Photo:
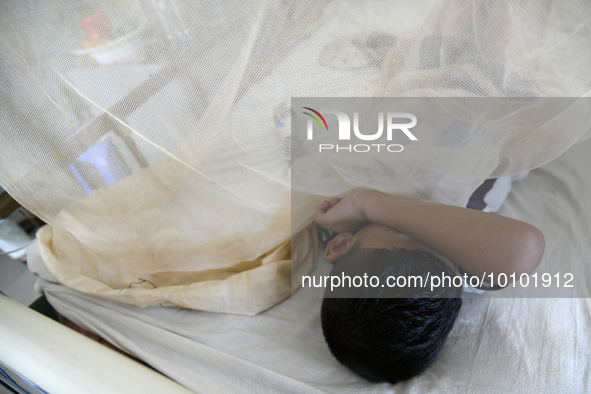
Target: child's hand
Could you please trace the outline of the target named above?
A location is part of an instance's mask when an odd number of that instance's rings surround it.
[[[318,207],[315,214],[315,220],[317,224],[332,231],[339,233],[347,232],[354,233],[369,222],[367,218],[363,215],[358,207],[359,192],[354,192],[342,199],[334,198],[329,201],[325,200]]]

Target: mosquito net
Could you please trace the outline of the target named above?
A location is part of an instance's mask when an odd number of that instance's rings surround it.
[[[48,269],[61,283],[96,297],[143,306],[163,305],[253,315],[287,298],[297,285],[291,286],[291,268],[304,275],[313,269],[317,252],[313,219],[314,208],[323,198],[362,186],[461,206],[483,179],[520,173],[550,161],[590,134],[591,116],[585,97],[591,85],[591,4],[585,0],[339,1],[150,0],[88,1],[8,0],[0,4],[0,183],[17,201],[51,225],[38,232],[41,252]],[[298,160],[291,157],[300,142],[291,136],[291,97],[511,97],[521,110],[499,118],[481,108],[461,145],[453,128],[440,131],[436,144],[428,145],[399,169],[394,184],[386,171],[369,178],[358,170],[361,164],[338,160]],[[292,191],[291,181],[296,162],[314,179],[325,168],[323,181]],[[477,125],[484,118],[506,131],[481,137]],[[444,168],[445,182],[417,173]],[[552,102],[533,98],[570,97],[570,101]],[[469,111],[466,100],[455,103]],[[298,193],[297,204],[292,203],[292,193]],[[527,108],[537,107],[536,117]]]

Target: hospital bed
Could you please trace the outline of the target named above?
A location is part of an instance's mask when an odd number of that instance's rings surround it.
[[[331,355],[322,336],[319,317],[320,299],[303,297],[297,292],[289,299],[261,314],[251,317],[169,308],[152,307],[143,309],[123,304],[107,302],[75,292],[56,282],[45,268],[34,248],[29,253],[30,268],[39,275],[40,284],[52,305],[62,314],[80,326],[97,334],[194,392],[366,392],[371,393],[470,392],[588,392],[591,388],[589,358],[591,319],[589,299],[569,298],[499,298],[465,298],[459,318],[435,364],[419,377],[394,386],[368,383],[339,364]],[[541,229],[546,239],[545,255],[537,273],[554,272],[557,265],[579,276],[591,276],[589,261],[591,230],[588,206],[591,201],[590,173],[591,161],[591,140],[574,147],[553,162],[531,172],[528,178],[514,187],[499,214],[526,221]],[[53,333],[59,329],[39,321],[45,317],[28,316],[34,313],[2,298],[2,316],[15,316],[11,321],[2,319],[3,362],[43,387],[60,387],[55,392],[110,392],[97,384],[119,379],[119,375],[110,373],[123,357],[93,344],[88,345],[88,354],[74,339],[78,334],[61,327],[62,334]],[[134,365],[121,378],[128,383],[147,382],[145,367]],[[329,273],[330,265],[320,259],[315,273]],[[48,357],[59,357],[57,361],[47,362],[39,356],[38,350],[51,353]],[[43,385],[54,380],[50,372],[60,374],[59,386]],[[105,361],[97,361],[97,353],[104,354]],[[65,384],[73,385],[72,391],[66,391]],[[84,373],[81,383],[75,376]],[[81,369],[86,362],[90,371]],[[74,360],[75,365],[61,366]],[[135,392],[125,388],[118,392]],[[9,345],[19,349],[12,352]],[[56,344],[50,350],[48,343]]]
[[[60,314],[170,378],[170,382],[153,372],[49,322],[7,300],[0,298],[1,317],[14,316],[12,320],[1,318],[0,361],[45,391],[56,392],[182,392],[179,384],[194,392],[392,392],[396,393],[443,392],[591,392],[588,360],[590,317],[588,299],[566,298],[502,298],[511,290],[491,298],[466,298],[457,322],[435,364],[422,375],[410,381],[394,385],[368,383],[347,370],[332,357],[324,341],[319,321],[320,299],[307,297],[300,291],[271,308],[252,317],[161,306],[140,307],[87,295],[60,284],[45,263],[37,243],[28,250],[29,269],[39,277],[38,287]],[[138,79],[123,78],[121,95],[93,97],[100,106],[86,127],[73,130],[67,142],[79,148],[78,140],[92,134],[92,143],[85,147],[119,152],[114,165],[75,164],[68,175],[79,183],[82,196],[131,176],[144,166],[156,163],[179,142],[167,140],[147,128],[146,135],[164,149],[152,150],[145,141],[128,135],[123,124],[103,126],[114,118],[103,115],[110,111],[139,131],[145,123],[141,116],[163,108],[171,97],[178,98],[182,117],[170,112],[162,125],[182,126],[198,121],[215,95],[214,79],[187,87],[170,70],[163,73],[167,78],[157,85],[150,84],[151,77],[161,72],[161,66],[141,64],[73,71],[65,78],[83,92],[86,83],[96,78],[107,81],[130,68]],[[557,266],[581,277],[590,276],[588,262],[591,221],[587,207],[591,201],[589,141],[582,141],[553,161],[531,172],[524,182],[517,184],[499,214],[523,220],[540,228],[546,237],[546,254],[537,272],[554,274]],[[254,111],[258,115],[253,120],[272,124],[275,107],[293,96],[305,95],[312,90],[316,96],[343,96],[375,93],[372,89],[385,83],[379,67],[337,71],[318,64],[319,52],[348,26],[348,33],[365,32],[364,17],[376,25],[371,28],[391,27],[396,9],[388,9],[385,2],[378,2],[384,13],[365,13],[351,2],[339,5],[327,22],[292,48],[289,54],[279,60],[270,76],[252,80],[252,86],[230,103],[237,120]],[[432,5],[423,1],[409,18],[397,17],[394,32],[403,33],[418,25]],[[319,257],[314,274],[327,274],[332,267]],[[131,111],[125,97],[139,95],[142,99],[132,101],[138,107]],[[71,154],[73,161],[84,161],[86,149]],[[282,148],[282,137],[272,136],[276,147]],[[565,76],[574,87],[577,76],[572,73]],[[204,103],[187,100],[203,93]],[[267,107],[256,106],[264,96]],[[302,79],[305,74],[315,75],[315,79]],[[99,131],[108,133],[93,135],[97,123]]]

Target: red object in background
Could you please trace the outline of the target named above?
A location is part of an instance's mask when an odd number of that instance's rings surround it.
[[[100,41],[113,39],[112,38],[110,22],[107,16],[103,10],[99,10],[94,12],[87,15],[80,19],[80,22],[86,34],[89,41]]]

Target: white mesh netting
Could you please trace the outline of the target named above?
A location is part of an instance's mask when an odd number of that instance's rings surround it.
[[[550,161],[578,141],[588,137],[591,121],[587,100],[574,100],[566,107],[544,109],[545,119],[528,119],[516,115],[501,121],[520,125],[498,139],[473,138],[455,151],[434,148],[410,161],[392,189],[387,178],[367,180],[346,176],[346,185],[330,191],[319,185],[291,215],[290,97],[474,97],[584,97],[591,88],[591,5],[584,0],[416,1],[261,1],[171,0],[81,1],[13,0],[0,4],[0,184],[20,203],[50,224],[38,233],[46,266],[62,284],[103,298],[142,306],[165,305],[253,315],[290,296],[290,265],[306,261],[301,271],[312,269],[317,249],[311,224],[313,208],[322,196],[362,186],[414,196],[434,188],[429,177],[417,178],[415,170],[439,169],[445,157],[458,158],[444,167],[446,175],[455,182],[440,182],[430,198],[459,205],[486,177],[517,174]],[[458,139],[451,131],[442,134],[437,144],[448,147],[441,139]],[[298,238],[293,251],[290,242],[292,220]],[[493,144],[484,161],[479,144]],[[346,163],[333,176],[344,177]],[[531,106],[546,105],[532,99]],[[467,173],[466,162],[475,166]]]

